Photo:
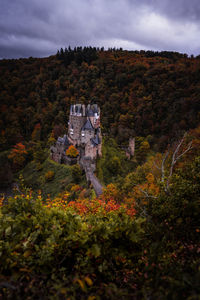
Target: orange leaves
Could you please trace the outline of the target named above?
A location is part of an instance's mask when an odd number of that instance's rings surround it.
[[[56,207],[59,208],[66,210],[67,209],[73,209],[74,212],[82,216],[89,215],[94,215],[99,213],[103,215],[105,215],[111,212],[119,212],[120,210],[124,210],[127,214],[128,215],[132,217],[134,216],[136,212],[134,206],[134,202],[130,203],[125,203],[119,204],[114,200],[112,198],[106,201],[104,199],[100,199],[96,198],[91,200],[91,199],[86,198],[82,199],[78,199],[74,201],[69,201],[69,194],[70,193],[66,192],[61,196],[57,197],[52,200],[48,197],[45,202],[44,205],[45,207],[50,208]]]
[[[75,211],[77,213],[81,215],[92,214],[96,215],[94,214],[100,213],[104,215],[108,213],[116,211],[117,212],[121,210],[122,209],[130,216],[134,216],[136,212],[133,206],[128,205],[124,203],[120,204],[118,204],[115,200],[111,199],[110,199],[106,201],[105,200],[96,198],[92,200],[88,199],[77,199],[79,200],[69,202],[68,207],[72,207]]]
[[[79,154],[78,150],[72,145],[70,146],[69,147],[66,151],[66,155],[73,158],[76,158]]]
[[[23,166],[25,159],[26,154],[27,156],[27,152],[25,148],[25,145],[21,144],[23,143],[19,143],[15,145],[14,148],[13,148],[8,156],[8,158],[12,160],[14,167],[18,168],[22,166]]]
[[[112,183],[108,185],[107,186],[104,190],[103,193],[103,198],[106,200],[112,199],[111,198],[116,200],[118,196],[118,191],[115,185],[115,184]]]
[[[5,197],[4,195],[0,195],[0,208],[2,206],[4,201]]]
[[[27,154],[27,152],[25,148],[25,145],[21,144],[23,143],[20,143],[16,144],[12,150],[11,156],[13,153],[22,154]]]
[[[37,141],[40,140],[41,128],[41,126],[39,122],[38,124],[36,124],[33,131],[31,136],[33,141]]]
[[[159,187],[156,185],[154,176],[152,173],[148,173],[146,177],[147,181],[145,183],[135,186],[134,191],[134,195],[136,198],[140,198],[143,199],[143,204],[146,205],[147,203],[148,198],[156,198],[158,195],[159,191]]]

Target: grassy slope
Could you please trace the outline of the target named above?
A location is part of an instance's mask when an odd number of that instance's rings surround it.
[[[72,183],[73,184],[75,183],[74,182],[72,174],[72,168],[71,166],[63,165],[57,163],[47,158],[41,166],[42,167],[38,170],[35,162],[33,161],[26,165],[22,172],[23,178],[24,176],[25,183],[28,187],[32,187],[35,191],[41,189],[44,195],[50,194],[52,198],[61,192],[68,189]],[[53,180],[49,181],[45,181],[45,175],[48,171],[52,171],[54,172],[54,176]],[[81,181],[77,183],[81,185],[86,185],[86,179],[84,175],[82,175]]]
[[[103,138],[102,151],[102,157],[97,160],[97,171],[96,171],[98,179],[100,180],[102,184],[106,185],[117,180],[117,178],[126,176],[128,172],[132,171],[135,167],[136,166],[134,161],[132,160],[128,160],[125,154],[125,153],[126,152],[119,148],[115,140],[111,138]]]

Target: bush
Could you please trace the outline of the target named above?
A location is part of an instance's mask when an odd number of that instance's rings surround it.
[[[75,165],[74,165],[71,167],[73,182],[78,183],[81,181],[82,176],[82,172],[81,167],[77,164]]]
[[[115,299],[120,295],[127,295],[129,288],[130,270],[140,257],[142,229],[141,228],[143,220],[132,220],[123,210],[111,211],[105,215],[101,213],[80,216],[70,207],[65,210],[46,207],[41,203],[41,195],[33,199],[31,193],[27,193],[9,200],[8,205],[3,207],[0,216],[0,241],[1,249],[0,253],[1,259],[0,271],[2,280],[0,296],[5,299],[35,299],[39,298],[46,299],[54,298],[56,294],[58,299],[86,299],[94,297],[108,299]]]
[[[45,173],[45,181],[47,182],[52,181],[55,175],[56,174],[52,171],[49,171]]]
[[[107,192],[103,194],[101,199],[81,199],[68,203],[70,196],[68,192],[52,201],[48,198],[43,204],[41,194],[34,197],[31,192],[26,191],[22,194],[9,199],[8,204],[3,206],[0,210],[0,268],[2,293],[0,291],[0,299],[56,299],[77,299],[179,299],[180,295],[185,299],[199,299],[200,291],[199,281],[200,277],[199,218],[200,210],[199,201],[200,179],[199,173],[200,163],[200,158],[196,158],[174,174],[171,182],[170,193],[165,193],[162,189],[156,197],[149,197],[148,202],[142,207],[146,217],[142,218],[126,209],[126,203],[119,204],[111,197],[116,193],[115,185],[110,185]],[[81,188],[77,185],[70,189],[76,193]]]
[[[78,150],[72,145],[70,146],[69,147],[66,151],[66,155],[72,158],[76,158],[79,154]]]

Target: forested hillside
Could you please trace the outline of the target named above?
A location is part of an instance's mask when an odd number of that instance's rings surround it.
[[[176,52],[126,51],[118,49],[77,48],[73,49],[60,49],[55,56],[39,59],[0,60],[0,107],[1,111],[0,126],[0,179],[2,188],[9,187],[15,181],[15,189],[11,198],[5,199],[4,194],[0,196],[0,295],[4,299],[85,299],[89,300],[110,299],[182,299],[198,300],[200,295],[200,258],[200,200],[200,131],[199,120],[200,78],[200,57],[190,57]],[[96,174],[104,187],[102,196],[96,197],[93,188],[87,184],[83,170],[77,164],[72,166],[59,164],[49,159],[49,149],[58,137],[67,131],[70,103],[96,103],[101,107],[102,141],[102,157],[97,160]],[[134,155],[127,157],[126,153],[129,138],[135,138],[135,150]]]
[[[56,56],[39,59],[34,58],[14,60],[0,60],[0,100],[1,110],[0,133],[1,149],[5,150],[22,141],[38,140],[47,141],[52,131],[56,137],[66,129],[70,103],[78,102],[87,103],[92,101],[98,104],[101,108],[103,132],[110,134],[116,138],[118,143],[127,143],[129,136],[140,136],[144,137],[151,136],[151,142],[155,150],[163,150],[172,139],[177,139],[181,133],[191,128],[195,128],[198,120],[200,85],[200,58],[189,58],[185,55],[171,52],[133,51],[125,51],[112,49],[108,51],[98,50],[94,48],[77,48],[73,50],[69,49],[58,51]]]

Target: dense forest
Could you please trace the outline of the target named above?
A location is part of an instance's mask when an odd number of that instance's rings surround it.
[[[196,126],[198,120],[200,85],[200,58],[189,58],[185,55],[168,52],[155,53],[150,51],[145,52],[114,50],[108,51],[78,48],[74,50],[60,50],[57,55],[42,59],[36,58],[13,60],[0,60],[0,91],[1,115],[0,130],[1,150],[7,149],[19,142],[37,139],[46,142],[52,130],[56,136],[66,129],[70,103],[81,103],[96,102],[101,108],[103,132],[110,134],[116,138],[118,143],[127,143],[127,139],[131,136],[151,136],[152,144],[156,150],[164,149],[168,143],[180,136],[180,133]]]
[[[86,47],[67,48],[58,50],[56,55],[45,58],[35,58],[12,60],[0,60],[0,183],[2,191],[0,198],[0,258],[2,262],[0,266],[0,298],[5,299],[143,299],[179,299],[180,295],[185,299],[195,300],[200,298],[200,258],[200,198],[200,129],[199,125],[200,71],[200,56],[195,57],[175,52],[131,51]],[[103,139],[102,157],[97,160],[96,174],[104,187],[103,195],[96,197],[93,188],[87,184],[84,172],[78,164],[71,166],[58,164],[49,159],[49,147],[67,131],[70,103],[97,103],[101,109],[101,123]],[[126,151],[130,138],[135,138],[135,154],[127,158]],[[6,197],[5,189],[9,190],[10,197]]]

